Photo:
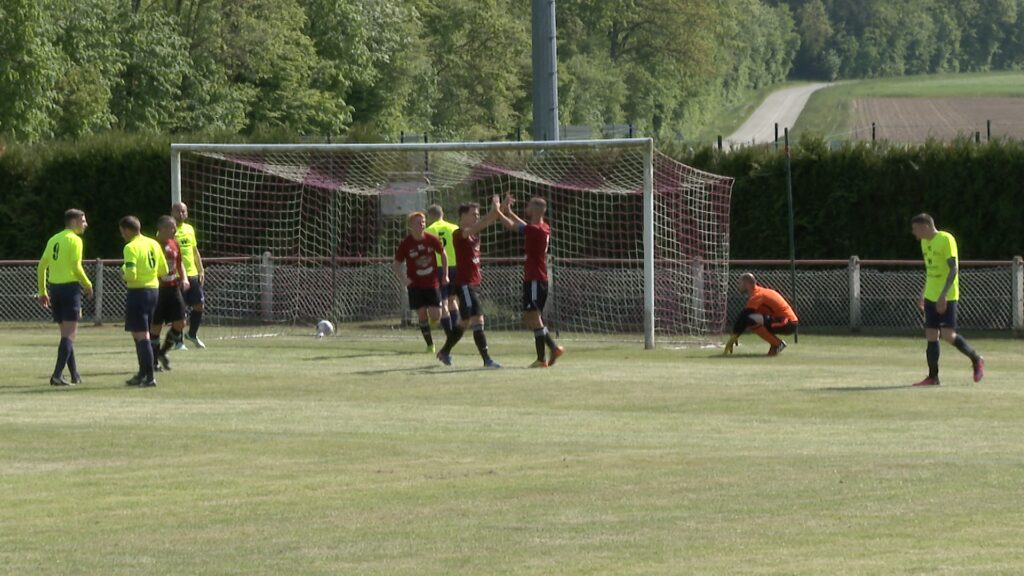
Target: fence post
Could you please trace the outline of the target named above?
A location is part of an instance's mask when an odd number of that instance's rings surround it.
[[[260,264],[259,274],[261,282],[261,316],[264,322],[273,322],[274,278],[274,274],[272,256],[270,251],[265,251],[261,257]]]
[[[1013,329],[1017,336],[1024,336],[1024,259],[1019,256],[1014,258],[1012,265],[1012,301],[1013,309],[1012,313]]]
[[[104,284],[104,265],[103,260],[98,258],[96,261],[94,289],[94,325],[102,325],[103,321]]]
[[[855,255],[850,258],[848,266],[850,328],[852,332],[859,332],[862,324],[861,308],[861,267],[859,257]]]

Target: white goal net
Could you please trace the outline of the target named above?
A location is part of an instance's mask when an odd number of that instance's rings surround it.
[[[245,327],[267,325],[311,327],[319,318],[340,324],[380,322],[398,324],[403,317],[404,288],[393,277],[390,266],[396,245],[406,233],[405,215],[435,203],[444,207],[447,219],[456,223],[459,204],[477,201],[485,212],[492,194],[512,194],[521,209],[531,196],[545,197],[552,231],[549,258],[551,289],[545,317],[558,331],[585,334],[645,335],[650,346],[654,336],[700,336],[721,332],[725,321],[728,275],[729,211],[732,180],[690,168],[654,151],[650,139],[573,142],[521,143],[330,145],[173,145],[172,150],[172,199],[188,202],[203,256],[236,259],[230,278],[220,278],[206,318],[218,323]],[[519,328],[523,247],[521,238],[496,224],[482,234],[483,278],[482,290],[489,329]]]

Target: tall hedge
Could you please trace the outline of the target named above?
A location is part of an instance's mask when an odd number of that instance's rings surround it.
[[[821,141],[808,138],[793,147],[793,173],[798,258],[845,258],[856,253],[863,258],[917,258],[920,254],[909,232],[909,217],[924,210],[935,215],[941,228],[955,232],[960,242],[962,257],[972,259],[1007,258],[1024,253],[1024,143],[999,141],[979,146],[967,141],[908,147],[862,144],[831,150]],[[123,214],[138,214],[149,231],[157,216],[167,211],[169,200],[169,137],[110,134],[78,141],[32,146],[0,146],[0,259],[36,259],[46,238],[60,228],[63,209],[76,205],[87,211],[92,226],[86,235],[86,258],[120,256],[122,243],[115,223]],[[737,258],[784,258],[788,256],[784,153],[770,148],[752,148],[724,154],[709,148],[693,150],[667,146],[665,152],[697,167],[735,177],[732,211],[732,257]]]
[[[64,210],[75,206],[86,211],[90,226],[85,235],[85,258],[120,257],[123,245],[116,223],[123,215],[132,214],[139,216],[147,230],[151,232],[158,216],[168,211],[170,195],[170,138],[155,136],[127,136],[114,133],[76,142],[63,142],[24,146],[9,146],[0,158],[0,259],[37,259],[47,238],[61,229]]]
[[[909,218],[923,211],[934,215],[940,228],[953,232],[959,240],[962,259],[1002,259],[1024,254],[1024,142],[1000,141],[979,145],[967,140],[910,147],[863,143],[832,150],[822,141],[807,137],[792,148],[792,167],[797,257],[804,259],[843,258],[853,255],[873,259],[921,257],[919,249],[910,234]],[[756,147],[725,154],[711,149],[679,151],[675,156],[698,167],[735,177],[731,217],[731,257],[744,259],[788,257],[787,211],[784,151]]]

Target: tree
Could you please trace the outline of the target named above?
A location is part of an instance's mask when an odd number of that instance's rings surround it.
[[[0,67],[0,133],[17,140],[34,141],[52,134],[54,123],[52,117],[57,108],[58,98],[56,86],[62,67],[59,51],[52,45],[53,29],[52,22],[41,5],[35,0],[5,0],[0,6]]]

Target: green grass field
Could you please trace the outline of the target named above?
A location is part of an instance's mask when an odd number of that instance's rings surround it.
[[[643,351],[638,344],[566,339],[570,353],[552,370],[526,370],[533,343],[528,333],[493,333],[492,352],[508,369],[482,372],[470,340],[459,347],[454,368],[439,366],[408,331],[399,339],[364,333],[320,340],[295,337],[217,341],[215,330],[207,333],[208,350],[174,353],[175,369],[150,390],[125,388],[135,357],[127,335],[115,328],[83,328],[76,348],[86,385],[58,390],[46,385],[56,345],[54,328],[0,328],[0,574],[1017,574],[1024,571],[1024,386],[1024,346],[1013,340],[977,340],[991,371],[982,385],[969,384],[969,364],[949,347],[943,349],[944,386],[933,390],[904,387],[923,376],[923,342],[913,338],[880,339],[806,336],[777,360],[762,357],[763,346],[749,337],[734,358],[706,349]]]
[[[941,98],[948,97],[1024,97],[1024,74],[1016,72],[929,75],[842,82],[832,87],[821,90],[812,95],[794,128],[795,133],[807,132],[822,135],[842,135],[851,130],[853,117],[851,102],[858,98],[899,97]]]

